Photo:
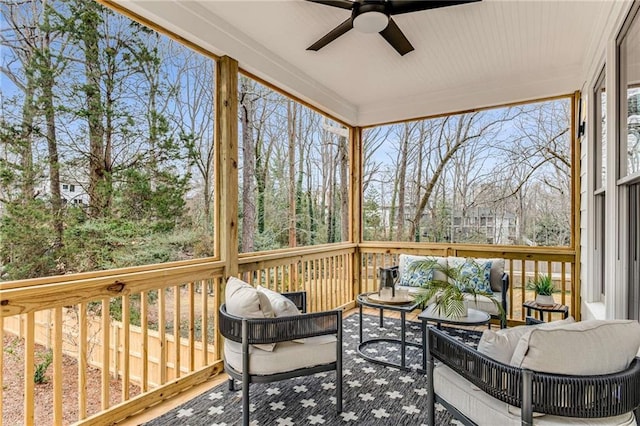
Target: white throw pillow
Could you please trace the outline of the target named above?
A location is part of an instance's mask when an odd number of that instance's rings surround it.
[[[259,285],[257,288],[258,292],[266,295],[268,299],[276,317],[281,317],[299,315],[300,313],[295,304],[291,300],[279,293]]]
[[[510,362],[512,366],[555,374],[580,375],[598,375],[614,373],[625,370],[629,365],[636,355],[640,346],[640,323],[633,320],[589,320],[574,323],[558,328],[548,329],[537,327],[521,337]]]
[[[574,322],[573,316],[563,320],[529,326],[519,326],[511,328],[501,329],[497,331],[489,329],[484,331],[476,349],[481,353],[495,360],[504,364],[509,364],[512,358],[514,352],[522,336],[537,327],[554,328],[561,327]]]
[[[232,315],[243,318],[274,318],[275,316],[268,297],[264,294],[258,291],[249,284],[235,277],[229,277],[225,289],[225,302],[227,312]],[[257,348],[267,351],[272,351],[275,347],[275,343],[263,344],[253,345]]]

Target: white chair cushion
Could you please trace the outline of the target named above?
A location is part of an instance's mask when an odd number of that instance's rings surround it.
[[[498,306],[501,304],[500,294],[494,294],[494,296],[490,297],[482,295],[476,295],[475,297],[471,294],[464,294],[464,299],[466,302],[468,307],[474,309],[486,312],[492,315],[499,315],[500,313]],[[497,301],[498,305],[494,304],[493,300]]]
[[[640,325],[637,321],[629,320],[590,320],[575,323],[556,328],[533,328],[520,338],[510,362],[512,366],[543,372],[572,375],[597,375],[614,373],[625,370],[629,365],[636,355],[640,346]]]
[[[529,326],[519,326],[495,331],[490,329],[484,330],[481,338],[478,344],[477,351],[493,359],[504,364],[509,364],[520,339],[523,335],[527,333],[534,327],[543,327],[550,328],[559,327],[574,322],[573,316],[563,320]]]
[[[275,316],[268,298],[264,293],[259,292],[249,284],[235,277],[229,277],[225,289],[225,301],[227,313],[242,318],[274,318]],[[253,345],[264,351],[273,351],[276,344],[265,344]]]
[[[505,267],[505,260],[502,258],[495,258],[491,259],[486,259],[487,261],[491,261],[490,279],[491,287],[494,292],[500,293],[502,290],[502,277],[504,273]]]
[[[299,315],[300,313],[295,304],[291,300],[279,293],[261,286],[260,284],[257,288],[258,292],[266,295],[269,300],[271,306],[276,317],[280,317],[289,316]]]
[[[436,394],[452,405],[475,423],[479,425],[521,425],[521,418],[518,410],[482,391],[443,364],[439,364],[434,370],[434,389]],[[632,412],[614,417],[589,419],[564,417],[549,415],[534,414],[534,425],[539,426],[564,425],[599,425],[606,426],[610,425],[625,426],[636,425],[633,414]]]
[[[337,340],[335,336],[328,335],[308,338],[304,339],[304,343],[280,342],[272,353],[249,348],[249,373],[253,375],[266,375],[291,371],[298,369],[331,363],[336,361],[336,344]],[[224,359],[235,370],[242,371],[242,348],[241,343],[225,340],[224,345]]]

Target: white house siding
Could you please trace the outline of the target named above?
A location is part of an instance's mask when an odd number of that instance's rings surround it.
[[[616,38],[620,31],[626,17],[633,5],[632,0],[622,2],[611,2],[610,14],[606,24],[602,30],[594,29],[595,38],[591,50],[592,61],[587,70],[582,93],[588,103],[586,119],[588,132],[581,142],[580,181],[581,201],[580,205],[581,219],[580,227],[581,231],[580,247],[581,251],[581,309],[582,319],[624,318],[626,314],[626,281],[622,275],[621,266],[616,253],[619,239],[623,237],[617,233],[618,217],[618,203],[615,178],[612,172],[615,168],[617,131],[615,124],[617,120],[615,109],[617,95],[615,92],[617,71],[616,66]],[[606,269],[605,300],[600,300],[599,284],[593,274],[594,211],[592,175],[594,171],[592,142],[594,133],[593,119],[594,115],[592,92],[604,64],[606,68],[607,106],[607,168],[608,172],[607,185]]]

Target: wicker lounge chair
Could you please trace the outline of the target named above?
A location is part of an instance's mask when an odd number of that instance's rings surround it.
[[[516,367],[499,362],[454,339],[441,330],[428,328],[427,373],[429,379],[429,400],[427,404],[429,424],[434,425],[434,402],[440,402],[459,420],[466,425],[483,424],[489,418],[502,424],[517,423],[528,425],[537,424],[563,424],[565,418],[569,424],[571,418],[580,418],[584,424],[635,424],[632,411],[640,420],[640,358],[636,357],[625,370],[608,374],[588,375],[568,375],[544,373]],[[434,373],[434,358],[441,362]],[[458,410],[458,403],[466,404],[466,408]],[[575,360],[579,353],[574,353],[569,357]],[[443,398],[438,392],[450,393]]]
[[[234,379],[242,382],[243,425],[249,425],[249,387],[251,383],[265,383],[332,370],[336,370],[336,403],[338,412],[342,412],[342,312],[338,310],[306,314],[306,292],[284,293],[283,296],[293,301],[303,314],[272,318],[244,318],[232,315],[227,312],[226,305],[221,306],[219,312],[220,333],[226,338],[224,367],[229,377],[229,389],[234,390]],[[278,344],[271,352],[258,349],[253,345],[269,345]]]

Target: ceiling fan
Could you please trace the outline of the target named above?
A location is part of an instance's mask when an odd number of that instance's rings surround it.
[[[474,2],[482,0],[353,0],[306,0],[312,2],[344,9],[351,10],[351,16],[316,42],[307,48],[307,50],[317,51],[344,34],[353,28],[364,33],[372,33],[377,32],[402,56],[414,50],[411,44],[391,17],[395,15]]]

